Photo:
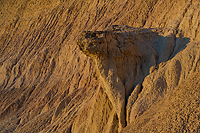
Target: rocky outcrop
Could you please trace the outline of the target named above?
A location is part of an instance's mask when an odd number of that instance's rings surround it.
[[[121,128],[126,126],[127,121],[129,124],[130,114],[130,105],[134,104],[133,98],[127,103],[126,99],[128,99],[135,86],[142,83],[144,77],[148,75],[150,67],[154,68],[149,72],[151,73],[159,66],[157,66],[160,62],[164,62],[173,57],[175,53],[173,49],[180,49],[187,44],[182,43],[180,48],[176,45],[176,39],[174,31],[166,28],[158,29],[143,29],[133,28],[126,26],[119,26],[115,25],[109,27],[103,31],[88,32],[84,32],[81,37],[77,42],[79,46],[83,53],[89,56],[94,60],[96,69],[96,77],[103,87],[111,102],[117,114],[119,121],[119,131],[121,131]],[[133,97],[137,97],[137,96],[141,90],[137,86]],[[181,38],[188,41],[190,39]],[[127,109],[126,108],[126,103],[128,104]]]

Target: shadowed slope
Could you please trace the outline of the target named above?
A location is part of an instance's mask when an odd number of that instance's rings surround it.
[[[166,62],[159,65],[159,69],[155,72],[149,75],[144,79],[142,92],[139,95],[136,102],[133,104],[130,116],[131,122],[123,132],[125,133],[128,132],[200,132],[200,120],[199,116],[200,104],[199,98],[200,94],[200,82],[199,76],[200,72],[199,67],[200,69],[200,45],[199,41],[194,43],[189,43],[185,49],[179,53],[171,60]]]

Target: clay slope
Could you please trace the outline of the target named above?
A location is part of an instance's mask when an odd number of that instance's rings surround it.
[[[101,31],[111,25],[126,25],[137,28],[167,28],[174,32],[175,42],[178,47],[173,49],[174,55],[167,59],[164,63],[158,62],[158,67],[147,70],[146,78],[141,79],[143,87],[138,96],[135,95],[137,88],[130,95],[128,103],[130,115],[129,119],[131,123],[126,125],[122,132],[163,132],[167,131],[172,132],[199,132],[199,126],[199,56],[200,18],[200,4],[199,0],[177,0],[173,1],[167,0],[149,0],[144,1],[140,0],[131,1],[127,0],[78,0],[63,1],[51,0],[19,0],[21,1],[2,0],[0,6],[0,115],[0,132],[84,132],[88,133],[93,132],[118,132],[119,120],[112,102],[109,97],[94,76],[95,68],[95,64],[91,58],[86,56],[80,51],[76,42],[83,31]],[[169,31],[163,31],[162,37],[165,37]]]
[[[200,113],[199,114],[200,106],[199,108],[200,100],[199,102],[200,91],[200,87],[199,76],[200,72],[199,68],[200,62],[199,63],[200,55],[200,42],[194,43],[188,43],[187,48],[180,52],[172,59],[164,63],[160,63],[158,70],[145,77],[144,81],[142,84],[143,88],[137,99],[133,105],[131,110],[130,117],[130,125],[125,128],[123,132],[186,132],[200,132],[200,123],[199,119]]]

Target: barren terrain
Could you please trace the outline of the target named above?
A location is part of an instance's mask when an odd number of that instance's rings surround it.
[[[4,133],[11,132],[21,133],[30,132],[47,132],[84,133],[131,132],[200,132],[200,75],[200,0],[194,0],[95,0],[1,0],[0,3],[0,132]],[[131,45],[137,45],[138,51],[131,47],[132,51],[131,58],[136,55],[134,52],[137,52],[137,61],[139,65],[138,69],[126,69],[131,63],[125,60],[130,58],[116,59],[117,77],[119,76],[122,84],[131,91],[126,94],[123,106],[125,105],[125,123],[120,130],[120,117],[115,104],[115,100],[111,99],[111,94],[105,90],[109,90],[105,86],[113,83],[112,76],[110,81],[108,75],[103,77],[101,73],[96,76],[96,65],[95,61],[96,57],[92,58],[80,50],[77,41],[81,38],[83,31],[103,31],[111,25],[126,25],[131,28],[137,28],[140,34],[134,34]],[[121,29],[116,38],[112,36],[110,40],[118,38],[122,35],[122,40],[126,34]],[[159,29],[150,34],[154,39],[143,32],[153,29]],[[156,51],[156,55],[155,62],[150,59],[154,50]],[[134,72],[136,78],[131,77],[130,72]],[[144,38],[148,38],[150,41],[143,42]],[[105,81],[97,80],[102,76]],[[137,68],[137,64],[133,63],[133,68]],[[123,63],[125,67],[117,68]],[[107,70],[105,64],[102,70]],[[113,64],[108,70],[113,69]]]

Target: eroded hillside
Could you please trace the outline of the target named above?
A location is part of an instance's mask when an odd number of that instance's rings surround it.
[[[163,63],[159,62],[158,67],[150,69],[150,74],[144,80],[140,94],[136,98],[133,90],[130,98],[129,105],[130,118],[128,118],[131,123],[122,131],[127,132],[144,132],[148,131],[155,132],[175,131],[182,132],[188,131],[193,132],[199,131],[199,97],[200,93],[199,76],[199,57],[200,19],[200,4],[199,0],[177,0],[173,1],[167,0],[137,0],[133,1],[125,0],[72,0],[68,1],[44,0],[19,0],[21,1],[2,0],[0,6],[0,104],[0,132],[88,132],[118,132],[118,120],[116,112],[108,96],[94,76],[95,69],[93,60],[85,55],[80,51],[76,42],[83,31],[100,31],[105,29],[111,25],[126,25],[137,28],[167,28],[173,32],[177,46],[173,49],[174,55]],[[163,31],[164,38],[170,31]]]

